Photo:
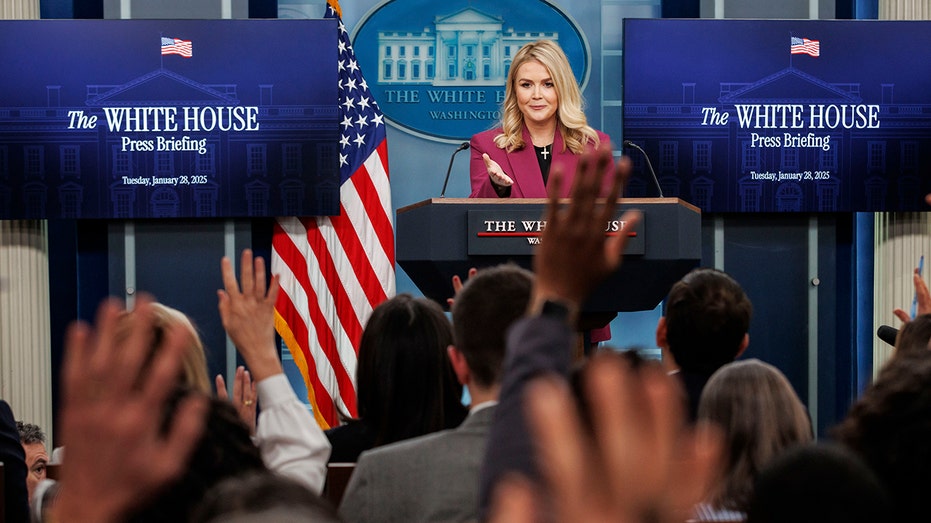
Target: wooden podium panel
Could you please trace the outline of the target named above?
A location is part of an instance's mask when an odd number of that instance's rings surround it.
[[[424,295],[445,306],[447,298],[452,295],[451,279],[454,274],[465,278],[470,267],[482,268],[510,261],[531,269],[533,246],[539,234],[537,221],[543,217],[546,199],[443,199],[435,198],[400,208],[397,213],[396,259]],[[643,221],[630,242],[621,268],[600,286],[583,308],[584,312],[594,313],[651,310],[664,298],[672,284],[701,262],[701,217],[699,209],[678,198],[649,198],[645,199],[619,199],[617,217],[630,208],[642,211]]]

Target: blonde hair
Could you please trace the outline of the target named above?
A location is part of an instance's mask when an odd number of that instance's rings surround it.
[[[587,124],[582,95],[566,55],[556,42],[549,40],[539,40],[522,46],[512,61],[507,80],[505,97],[502,107],[501,133],[494,138],[497,146],[510,152],[524,147],[523,132],[523,115],[519,109],[515,87],[517,71],[524,64],[531,61],[537,61],[546,68],[552,79],[558,96],[557,127],[563,137],[565,148],[576,154],[581,154],[588,143],[599,146],[599,138],[597,132]]]
[[[805,408],[786,377],[775,367],[754,358],[727,364],[714,373],[703,389],[698,410],[698,419],[718,424],[724,433],[724,477],[717,484],[717,488],[707,501],[714,507],[746,511],[751,495],[753,483],[760,470],[775,457],[789,448],[812,440],[812,427]]]
[[[153,351],[157,349],[169,327],[179,325],[187,332],[189,343],[186,344],[182,360],[182,367],[179,379],[180,384],[207,395],[212,395],[212,387],[208,372],[204,345],[195,327],[191,321],[184,313],[159,303],[152,303],[154,335],[150,349]],[[119,324],[116,338],[120,341],[128,339],[131,331],[131,325],[130,316],[133,312],[128,312],[123,317]]]

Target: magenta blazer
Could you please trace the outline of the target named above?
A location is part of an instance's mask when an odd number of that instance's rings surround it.
[[[545,198],[547,195],[538,161],[533,146],[529,130],[524,126],[523,133],[525,147],[509,153],[495,145],[493,138],[502,132],[500,128],[482,132],[474,135],[470,141],[471,151],[470,174],[472,191],[469,198],[498,198],[481,157],[486,152],[514,182],[511,188],[510,198]],[[557,131],[553,145],[553,158],[550,169],[557,165],[563,166],[565,174],[560,196],[568,198],[579,156],[564,148],[564,143],[561,133]],[[599,131],[598,136],[602,144],[610,143],[610,137]],[[611,180],[606,177],[605,187],[610,188]],[[614,168],[613,160],[607,173],[612,173]],[[590,143],[586,150],[594,150]]]

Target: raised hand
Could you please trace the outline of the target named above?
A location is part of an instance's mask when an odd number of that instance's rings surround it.
[[[225,381],[222,374],[218,374],[215,378],[217,397],[224,400],[230,401],[247,427],[249,427],[251,435],[255,435],[256,425],[257,398],[256,387],[251,378],[251,374],[242,366],[236,368],[233,384],[233,394],[231,399],[228,393]]]
[[[916,315],[928,314],[931,313],[931,294],[927,285],[922,278],[918,268],[915,268],[913,275],[913,283],[917,300]],[[893,311],[894,315],[904,323],[908,323],[912,319],[909,313],[899,308]]]
[[[458,275],[453,275],[451,281],[454,293],[453,297],[447,298],[447,304],[450,308],[454,305],[455,297],[458,295],[464,284],[460,276]],[[474,268],[470,268],[467,274],[467,278],[473,277],[478,271],[478,269],[473,267]]]
[[[721,445],[720,434],[709,427],[700,427],[694,431],[684,428],[680,398],[673,382],[658,368],[630,369],[624,360],[610,356],[594,358],[585,392],[591,405],[594,440],[584,432],[576,405],[564,383],[546,378],[538,379],[525,394],[529,422],[536,441],[547,489],[543,497],[549,505],[538,502],[541,495],[529,481],[512,477],[503,481],[496,493],[490,519],[492,523],[546,521],[567,522],[668,523],[686,521],[693,505],[704,497],[718,470]],[[544,519],[532,509],[541,505],[551,507],[555,513]]]
[[[630,172],[630,162],[625,158],[616,163],[613,183],[607,200],[599,201],[604,173],[611,160],[611,150],[603,146],[596,151],[582,156],[576,171],[569,204],[560,209],[559,198],[565,175],[560,165],[554,165],[547,185],[549,201],[545,215],[546,225],[534,258],[534,270],[536,274],[534,306],[547,299],[558,299],[579,306],[597,284],[620,266],[628,237],[622,233],[605,240],[605,226],[613,217],[618,198]],[[639,211],[628,211],[621,218],[629,229],[640,220]]]
[[[129,320],[131,327],[129,336],[122,344],[116,340],[117,325],[124,312],[117,300],[106,300],[99,308],[94,328],[77,321],[67,332],[63,372],[62,419],[62,440],[68,448],[61,472],[61,489],[53,509],[56,521],[94,522],[119,521],[125,514],[182,473],[204,429],[207,398],[192,393],[180,402],[167,429],[163,425],[166,400],[175,389],[188,334],[177,324],[170,327],[156,351],[150,349],[154,334],[151,300],[142,296]]]
[[[251,249],[245,249],[241,255],[240,270],[240,281],[237,282],[230,260],[225,256],[221,261],[221,268],[224,290],[218,290],[218,306],[223,326],[245,361],[255,382],[283,372],[275,347],[274,306],[279,289],[278,277],[273,276],[270,285],[266,286],[265,261],[260,257],[254,258]]]

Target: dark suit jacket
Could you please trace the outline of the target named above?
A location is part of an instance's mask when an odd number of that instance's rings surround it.
[[[701,395],[705,386],[712,375],[701,373],[682,371],[675,374],[681,380],[686,396],[688,421],[693,423],[697,420],[697,416]]]
[[[510,198],[545,198],[547,195],[537,157],[533,148],[529,130],[524,126],[523,136],[526,147],[509,153],[495,145],[494,137],[502,132],[499,128],[474,135],[470,141],[471,151],[470,174],[472,191],[470,198],[498,198],[488,175],[482,155],[486,153],[500,165],[502,169],[514,182],[511,188]],[[562,165],[565,175],[561,189],[563,197],[568,198],[579,156],[564,148],[564,142],[561,133],[557,132],[554,138],[551,171],[557,165]],[[610,139],[605,133],[597,132],[602,144],[610,143]],[[606,177],[606,187],[610,187],[610,177]],[[613,161],[608,172],[613,172]]]
[[[527,478],[536,479],[540,476],[535,465],[532,440],[524,414],[523,395],[525,387],[535,377],[545,373],[555,374],[568,378],[570,366],[570,351],[574,334],[566,324],[558,320],[544,317],[519,319],[509,330],[507,340],[507,351],[504,366],[502,387],[494,420],[489,436],[481,474],[480,497],[480,512],[483,517],[487,515],[495,485],[507,472],[517,472]]]
[[[329,429],[324,432],[331,445],[331,452],[328,462],[333,463],[356,462],[361,453],[374,447],[374,433],[360,420],[351,420],[345,424]]]
[[[24,452],[11,408],[5,401],[0,400],[0,459],[3,463],[5,514],[7,523],[21,523],[29,521],[28,497],[26,485],[26,479],[27,471]]]
[[[348,523],[398,522],[402,523],[475,521],[477,517],[479,474],[489,430],[495,407],[486,407],[471,415],[456,429],[446,430],[376,448],[361,455],[346,490],[339,509],[340,516]]]

